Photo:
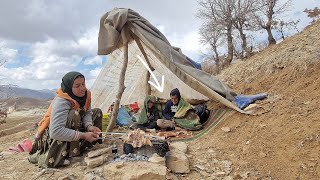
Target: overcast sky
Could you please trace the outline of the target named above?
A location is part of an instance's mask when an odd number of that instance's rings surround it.
[[[86,77],[88,86],[91,86],[102,67],[106,59],[104,56],[96,56],[97,52],[97,45],[99,21],[101,16],[115,7],[131,8],[147,19],[161,31],[173,45],[181,48],[183,53],[195,60],[199,61],[206,50],[203,46],[199,44],[199,38],[198,31],[201,24],[201,21],[195,17],[198,7],[197,0],[163,0],[159,1],[145,0],[62,0],[1,0],[0,13],[0,59],[6,59],[7,63],[0,68],[0,84],[10,84],[33,89],[54,89],[59,88],[62,76],[67,72],[74,70],[82,72]],[[300,28],[304,27],[311,21],[302,11],[306,8],[312,8],[320,5],[320,0],[293,0],[293,11],[285,18],[292,19],[301,19]]]

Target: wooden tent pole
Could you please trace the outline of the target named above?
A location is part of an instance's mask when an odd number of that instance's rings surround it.
[[[146,89],[146,93],[147,97],[149,95],[151,95],[151,87],[149,83],[148,82],[150,79],[150,75],[151,75],[149,71],[147,71],[146,76],[146,83],[145,81]]]
[[[132,33],[131,35],[134,39],[139,48],[145,59],[148,65],[153,72],[155,70],[151,65],[147,55],[139,39],[136,35]],[[147,71],[146,76],[145,87],[146,85],[146,95],[151,95],[151,87],[149,83],[147,82],[151,79],[150,78],[151,75],[149,71]]]
[[[124,60],[121,71],[119,81],[118,93],[116,96],[116,98],[113,111],[112,110],[112,115],[110,121],[106,130],[107,132],[111,132],[113,129],[116,123],[116,119],[118,114],[119,109],[120,101],[122,97],[122,95],[125,89],[124,83],[125,77],[125,73],[127,68],[128,60],[128,41],[126,41],[123,47],[124,47]]]

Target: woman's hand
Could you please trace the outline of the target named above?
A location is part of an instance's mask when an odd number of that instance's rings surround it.
[[[98,128],[98,127],[90,125],[90,126],[87,127],[87,131],[90,132],[92,132],[97,134],[102,131]]]
[[[84,132],[86,133],[81,133],[80,138],[81,139],[83,139],[87,141],[92,142],[98,140],[99,134],[98,133],[90,132]]]

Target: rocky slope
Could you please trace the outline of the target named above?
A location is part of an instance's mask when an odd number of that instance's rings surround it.
[[[319,107],[320,95],[320,20],[318,22],[306,28],[303,32],[291,37],[276,45],[268,48],[247,60],[232,65],[223,71],[220,78],[225,80],[233,89],[243,94],[253,94],[263,92],[269,93],[269,97],[266,101],[259,102],[268,112],[258,116],[249,116],[236,113],[227,119],[208,135],[196,142],[190,143],[192,150],[192,154],[198,157],[208,157],[205,164],[209,163],[207,168],[211,168],[207,149],[213,149],[216,154],[216,159],[229,159],[233,164],[233,169],[228,177],[236,179],[242,178],[255,179],[320,179],[320,111]],[[220,129],[223,127],[230,127],[231,131],[226,133]],[[195,163],[199,163],[199,159],[193,158]],[[209,178],[200,175],[204,180]]]

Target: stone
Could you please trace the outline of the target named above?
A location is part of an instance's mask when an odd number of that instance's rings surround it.
[[[303,163],[299,166],[303,169],[307,169],[307,168],[306,164]]]
[[[233,177],[231,176],[227,176],[222,179],[224,180],[233,180]]]
[[[259,155],[260,157],[264,158],[268,155],[266,153],[262,152],[260,152]]]
[[[187,157],[183,152],[177,151],[169,151],[166,156],[166,165],[172,172],[177,173],[188,173],[190,172],[189,161]]]
[[[98,179],[102,179],[101,176],[100,176],[93,172],[89,172],[87,173],[83,176],[83,180],[91,180]]]
[[[109,156],[107,155],[101,155],[101,156],[90,158],[87,157],[84,159],[86,163],[89,168],[93,168],[97,167],[101,165],[105,162],[105,159]]]
[[[258,125],[262,128],[266,127],[266,124],[260,124]]]
[[[307,165],[312,168],[314,168],[317,164],[317,162],[308,162]]]
[[[165,158],[160,156],[159,155],[155,153],[156,154],[152,154],[154,155],[148,159],[148,161],[154,163],[159,164],[165,166],[166,165],[165,162]]]
[[[213,160],[210,162],[215,163],[219,162],[219,160],[214,158],[215,159],[211,159]]]
[[[171,152],[172,151],[176,151],[176,150],[180,151],[184,153],[187,153],[188,147],[186,143],[184,142],[172,142],[173,143],[170,143],[169,147]]]
[[[173,174],[169,174],[166,176],[166,180],[179,180],[177,176]]]
[[[116,168],[118,168],[118,169],[123,167],[124,166],[124,162],[122,161],[116,164]]]
[[[216,172],[211,175],[215,176],[223,176],[227,173],[220,171],[222,172]]]
[[[59,180],[71,180],[75,179],[72,174],[70,177],[69,175],[64,176],[57,179]]]
[[[207,177],[209,177],[211,175],[205,171],[201,171],[199,172],[202,176]]]
[[[226,160],[222,161],[222,162],[224,166],[224,167],[229,168],[232,166],[232,162],[227,160]]]
[[[250,173],[251,172],[246,171],[248,172],[244,172],[239,175],[243,178],[248,178],[248,177]]]
[[[231,130],[231,128],[229,127],[222,127],[221,130],[223,130],[225,132],[230,132]]]
[[[202,170],[202,171],[206,169],[204,166],[198,164],[197,163],[194,167],[200,170]]]
[[[166,179],[166,175],[167,171],[165,166],[145,161],[138,161],[130,162],[132,161],[128,162],[125,162],[121,168],[117,168],[117,167],[120,162],[113,163],[107,164],[109,165],[104,166],[103,177],[106,179],[128,180],[137,180],[135,179],[144,180],[148,180],[152,179],[157,180],[161,180]]]
[[[242,176],[238,174],[234,175],[233,178],[234,180],[238,180],[242,179]]]
[[[208,149],[207,153],[208,152],[209,153],[214,153],[215,152],[212,148]]]
[[[88,152],[87,156],[90,158],[99,156],[103,154],[110,153],[111,151],[111,147],[107,147],[107,148],[100,149]]]

